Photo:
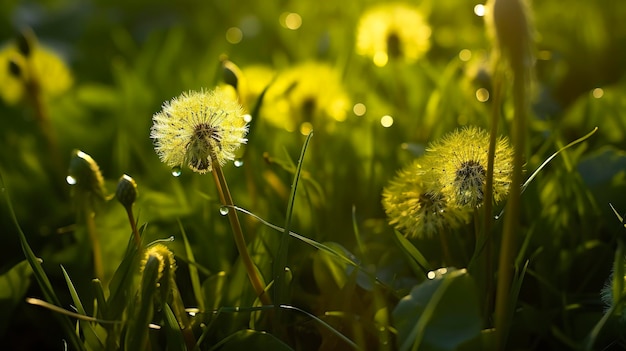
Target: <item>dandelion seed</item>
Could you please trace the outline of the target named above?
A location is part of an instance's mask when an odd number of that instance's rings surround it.
[[[432,167],[432,175],[441,182],[441,191],[446,194],[457,204],[462,206],[479,207],[484,199],[484,188],[486,180],[489,140],[489,134],[484,130],[474,127],[467,127],[449,134],[440,141],[433,143],[427,150],[426,158]],[[494,163],[493,190],[494,201],[498,202],[504,199],[508,193],[511,180],[513,151],[506,138],[502,137],[497,140],[496,145]]]
[[[439,191],[440,185],[431,181],[432,177],[428,176],[429,166],[422,166],[423,160],[418,160],[401,170],[397,175],[383,191],[383,206],[389,219],[389,223],[409,237],[430,237],[442,230],[456,227],[468,221],[469,213],[466,209],[459,207],[449,201],[448,197],[443,193]]]
[[[246,142],[247,126],[242,108],[233,97],[220,89],[209,91],[191,91],[164,103],[162,110],[153,116],[153,124],[150,137],[155,140],[155,149],[162,162],[173,168],[185,165],[195,172],[204,173],[211,171],[213,159],[223,165],[229,160],[234,160],[236,150],[241,144]]]

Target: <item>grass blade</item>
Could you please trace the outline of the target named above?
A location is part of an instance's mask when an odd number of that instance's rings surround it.
[[[0,190],[6,201],[9,210],[10,216],[17,230],[21,246],[26,259],[29,263],[32,269],[37,282],[39,285],[46,300],[57,306],[61,306],[60,301],[56,295],[49,280],[42,267],[39,260],[35,255],[27,241],[26,236],[20,226],[16,216],[3,179],[2,174],[0,174]],[[73,324],[67,316],[59,314],[55,314],[70,341],[70,344],[77,350],[86,350],[84,345],[74,330]]]
[[[287,302],[287,286],[285,278],[285,268],[287,263],[289,239],[290,235],[283,235],[281,238],[278,251],[273,269],[274,281],[274,296],[275,306],[279,306]],[[296,193],[304,159],[308,145],[313,134],[312,131],[307,137],[302,148],[291,188],[291,192],[287,209],[286,218],[284,229],[284,233],[289,233]],[[276,316],[279,326],[282,322],[282,317],[280,308],[275,308]]]

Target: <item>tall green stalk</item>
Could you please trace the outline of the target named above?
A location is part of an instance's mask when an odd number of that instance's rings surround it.
[[[265,291],[265,285],[248,251],[242,229],[237,215],[237,211],[234,210],[234,205],[225,176],[215,154],[215,152],[211,151],[212,166],[213,168],[212,172],[216,185],[221,204],[229,209],[228,214],[229,221],[233,232],[233,235],[236,246],[256,295],[264,305],[272,305],[271,297]]]

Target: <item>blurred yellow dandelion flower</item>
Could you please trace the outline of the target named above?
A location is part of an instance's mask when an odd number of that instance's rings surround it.
[[[300,130],[303,125],[317,129],[332,131],[334,127],[334,122],[340,122],[345,120],[351,107],[349,98],[341,82],[339,73],[331,66],[323,63],[307,62],[288,69],[278,76],[275,82],[271,84],[264,99],[263,107],[261,113],[262,117],[272,124],[288,131]]]
[[[369,9],[362,15],[357,28],[356,51],[359,55],[371,57],[375,65],[380,67],[385,66],[390,59],[404,59],[409,62],[414,61],[422,56],[430,47],[429,39],[431,34],[431,29],[425,21],[421,13],[413,6],[401,3],[389,3],[375,6]]]
[[[459,207],[449,201],[448,197],[443,193],[439,191],[440,186],[432,181],[432,177],[428,177],[429,167],[422,166],[423,160],[417,160],[400,171],[384,190],[382,204],[389,219],[389,223],[409,237],[430,237],[443,230],[457,227],[467,222],[469,218],[469,213],[466,208]]]
[[[241,144],[247,142],[246,135],[248,130],[246,121],[244,120],[242,108],[234,97],[223,89],[216,89],[209,91],[190,91],[164,103],[160,112],[154,114],[150,137],[154,139],[155,149],[162,162],[171,167],[179,167],[185,165],[195,172],[204,173],[212,171],[213,158],[222,166],[229,160],[233,160],[235,156],[234,152]]]
[[[489,135],[486,131],[476,127],[467,127],[456,131],[445,136],[439,141],[432,143],[428,149],[426,156],[432,168],[432,175],[440,182],[442,187],[441,191],[446,194],[460,206],[479,207],[483,202],[487,168],[489,141]],[[494,201],[498,202],[504,199],[508,193],[511,182],[513,149],[509,144],[508,139],[504,137],[499,137],[496,143],[494,163],[493,188]]]
[[[39,87],[44,96],[54,97],[60,95],[69,89],[73,83],[73,79],[69,69],[60,57],[52,51],[39,45],[34,45],[27,58],[20,52],[16,45],[8,45],[0,50],[0,96],[7,104],[14,104],[20,101],[23,97],[25,93],[25,83],[36,80]],[[12,72],[8,69],[12,65],[20,72]]]

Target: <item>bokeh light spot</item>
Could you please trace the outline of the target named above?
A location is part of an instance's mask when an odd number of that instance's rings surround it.
[[[485,6],[482,4],[476,4],[478,5],[474,6],[474,12],[477,16],[481,17],[485,16],[486,12]]]
[[[596,88],[592,90],[592,96],[597,99],[602,98],[604,94],[604,90],[601,88]]]
[[[380,51],[378,53],[377,51],[373,57],[373,61],[375,65],[379,67],[383,67],[387,64],[388,60],[388,56],[387,53]]]
[[[226,39],[229,43],[233,44],[237,44],[242,41],[243,36],[243,32],[237,27],[230,27],[226,32]]]
[[[484,88],[481,88],[477,89],[475,94],[478,101],[483,102],[485,102],[489,100],[490,94],[488,90]]]
[[[300,28],[302,24],[302,17],[297,13],[289,12],[285,12],[280,15],[279,21],[281,25],[285,28],[292,30],[296,30]]]
[[[356,116],[363,116],[366,112],[366,106],[362,103],[356,103],[353,107],[353,111]]]
[[[387,128],[392,126],[394,122],[393,117],[389,115],[386,115],[381,118],[380,122],[383,127]]]
[[[472,56],[472,52],[468,49],[463,49],[459,52],[459,56],[460,60],[466,62],[470,60]]]

